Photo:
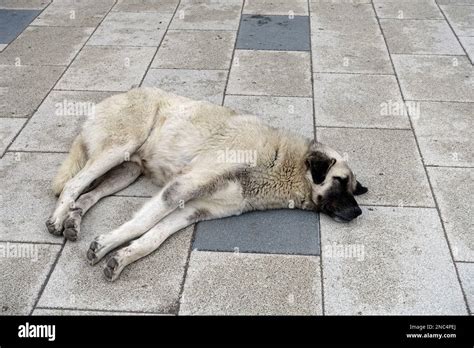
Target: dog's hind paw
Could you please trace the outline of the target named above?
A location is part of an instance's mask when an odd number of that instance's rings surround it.
[[[90,246],[87,252],[87,258],[89,262],[89,264],[94,265],[98,262],[99,262],[102,257],[98,254],[104,247],[96,241],[94,240],[90,245]]]
[[[113,254],[107,261],[103,271],[106,279],[109,281],[114,281],[118,278],[122,271],[124,267],[119,260],[117,256],[117,254]]]
[[[58,236],[62,235],[63,227],[63,226],[59,224],[51,217],[45,223],[48,230],[51,234]]]
[[[75,211],[71,211],[73,212],[70,212],[68,217],[64,223],[64,227],[65,229],[63,233],[64,237],[69,240],[72,241],[76,241],[77,239],[78,234],[80,230],[81,217],[80,212]]]

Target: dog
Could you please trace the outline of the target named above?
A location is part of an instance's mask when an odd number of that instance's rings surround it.
[[[354,197],[369,190],[360,184],[342,156],[329,147],[286,130],[269,126],[256,116],[240,114],[229,108],[172,94],[157,88],[141,88],[109,97],[98,104],[85,122],[81,132],[75,139],[67,157],[60,167],[52,185],[54,193],[59,196],[54,212],[45,224],[49,232],[76,241],[79,232],[82,217],[100,199],[119,191],[130,185],[143,173],[162,189],[137,212],[132,219],[109,233],[100,235],[93,240],[86,254],[89,264],[94,265],[110,252],[123,244],[128,244],[112,253],[105,264],[104,273],[107,280],[114,281],[126,266],[156,250],[169,236],[189,225],[200,221],[238,215],[249,211],[285,208],[294,208],[322,212],[339,221],[351,221],[362,213]]]

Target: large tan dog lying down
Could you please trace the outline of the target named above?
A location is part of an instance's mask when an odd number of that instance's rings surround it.
[[[54,180],[53,189],[59,198],[54,212],[46,224],[50,233],[72,240],[77,239],[82,217],[97,201],[130,185],[143,173],[163,188],[137,212],[132,219],[109,233],[96,237],[87,252],[87,259],[94,265],[112,250],[132,240],[128,245],[114,252],[106,263],[104,271],[107,280],[115,280],[127,265],[153,252],[172,234],[195,222],[235,215],[254,210],[289,208],[320,211],[340,221],[350,221],[362,213],[354,196],[368,191],[357,180],[347,164],[339,154],[328,147],[285,130],[273,128],[254,116],[240,115],[228,108],[179,96],[155,88],[139,88],[106,99],[96,106],[94,114],[89,116]]]

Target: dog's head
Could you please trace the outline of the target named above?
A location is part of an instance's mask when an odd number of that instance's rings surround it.
[[[307,179],[311,181],[312,191],[312,198],[317,210],[330,216],[337,221],[348,222],[359,216],[362,212],[354,196],[365,193],[369,190],[360,184],[344,159],[334,150],[318,142],[312,141],[309,146],[305,162],[307,167]]]

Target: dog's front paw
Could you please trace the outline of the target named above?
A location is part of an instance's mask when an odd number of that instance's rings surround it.
[[[89,262],[90,265],[94,265],[100,261],[103,256],[101,252],[103,249],[104,251],[104,246],[98,242],[96,237],[96,239],[90,245],[90,246],[87,252],[87,258]]]
[[[123,264],[117,252],[108,259],[104,268],[104,272],[105,278],[109,281],[114,281],[118,278],[125,266]]]
[[[48,230],[51,234],[58,236],[62,235],[63,228],[62,223],[52,217],[49,217],[45,224]]]

